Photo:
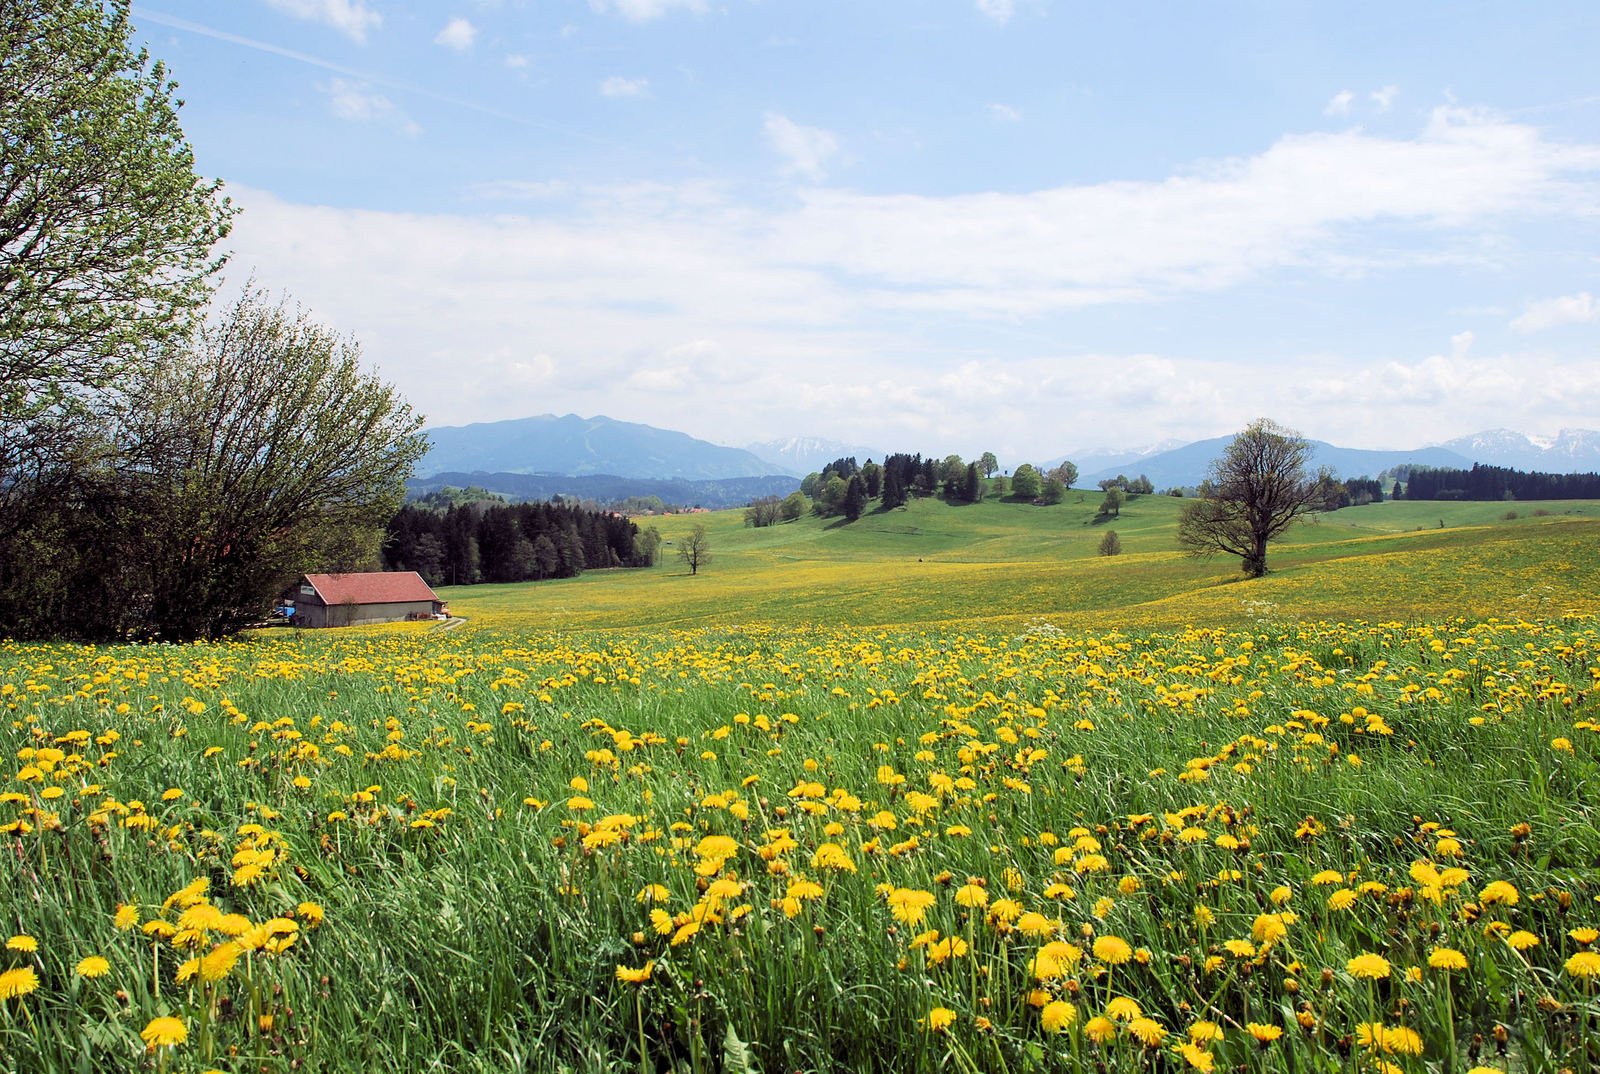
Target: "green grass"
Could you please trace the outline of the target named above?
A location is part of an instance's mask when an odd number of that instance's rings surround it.
[[[810,517],[768,528],[746,528],[738,511],[647,519],[666,539],[656,568],[591,573],[577,579],[505,586],[459,587],[442,591],[456,613],[472,618],[537,627],[687,626],[718,621],[893,626],[958,622],[1003,624],[1043,618],[1070,626],[1171,626],[1193,621],[1236,623],[1259,617],[1263,604],[1295,617],[1364,620],[1596,607],[1593,590],[1580,579],[1600,575],[1600,503],[1559,501],[1537,507],[1548,515],[1505,520],[1505,504],[1378,504],[1322,515],[1295,528],[1271,551],[1267,579],[1244,581],[1233,558],[1195,559],[1178,550],[1174,534],[1182,500],[1160,496],[1137,497],[1114,521],[1097,517],[1098,494],[1073,492],[1061,506],[1041,507],[992,500],[958,508],[930,498],[887,513],[871,512],[853,524]],[[713,560],[693,578],[676,557],[676,540],[694,524],[707,525]],[[1123,555],[1102,558],[1097,546],[1108,527],[1122,538]],[[1394,578],[1414,575],[1418,584],[1396,587]]]
[[[1600,619],[1595,504],[1543,505],[1552,514],[1505,519],[1505,505],[1374,505],[1321,517],[1274,548],[1267,578],[1244,581],[1232,561],[1189,559],[1172,547],[1179,501],[1145,496],[1108,524],[1090,493],[1055,507],[924,502],[847,526],[815,519],[745,530],[738,512],[656,520],[671,540],[704,521],[715,555],[694,578],[670,554],[654,570],[593,572],[569,581],[447,590],[466,626],[269,632],[216,645],[112,647],[0,643],[0,852],[0,906],[11,936],[0,970],[0,1070],[57,1072],[373,1070],[614,1074],[1195,1070],[1288,1074],[1464,1072],[1471,1062],[1508,1074],[1600,1069],[1599,937],[1600,901]],[[155,1017],[179,1018],[188,1039],[152,1049],[139,1036]],[[924,920],[897,917],[891,894],[930,898]],[[1354,974],[1357,955],[1382,956],[1390,975],[1371,982]],[[1107,524],[1123,536],[1125,555],[1095,554]],[[212,925],[175,933],[190,900]],[[1103,1021],[1132,1000],[1148,1022]],[[1432,966],[1440,951],[1461,953],[1464,971]],[[145,928],[118,928],[118,907],[132,908]],[[76,969],[90,955],[107,960],[103,977]]]

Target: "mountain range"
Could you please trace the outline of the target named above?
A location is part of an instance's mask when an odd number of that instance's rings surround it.
[[[798,437],[751,444],[744,448],[721,446],[674,431],[597,416],[589,418],[550,415],[428,430],[432,447],[416,471],[413,488],[421,491],[447,484],[477,484],[519,498],[544,498],[558,493],[611,500],[633,495],[659,495],[669,502],[724,506],[743,501],[736,497],[783,492],[798,486],[798,478],[840,457],[883,459],[885,450],[824,439]],[[1340,477],[1374,476],[1403,465],[1469,469],[1475,462],[1523,470],[1562,473],[1600,471],[1600,432],[1568,428],[1553,438],[1536,438],[1500,428],[1410,450],[1353,449],[1312,440],[1311,465],[1331,467]],[[1046,469],[1067,458],[1078,465],[1081,488],[1120,474],[1147,476],[1157,488],[1197,485],[1231,438],[1221,437],[1189,443],[1171,441],[1125,450],[1089,449],[1044,461]],[[1024,460],[1001,460],[1007,472]],[[753,478],[771,478],[765,483],[747,482]]]

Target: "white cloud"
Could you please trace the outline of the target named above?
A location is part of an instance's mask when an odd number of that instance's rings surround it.
[[[1342,273],[1353,253],[1375,274],[1396,265],[1434,267],[1479,250],[1518,218],[1577,219],[1599,202],[1600,146],[1546,141],[1538,130],[1481,113],[1447,109],[1411,138],[1379,138],[1358,131],[1287,136],[1252,156],[1203,164],[1163,179],[1067,185],[1033,192],[926,196],[809,189],[776,207],[740,199],[731,185],[641,183],[592,189],[519,178],[469,187],[475,214],[360,211],[300,205],[234,185],[231,192],[244,209],[231,237],[233,264],[288,283],[319,319],[357,336],[385,374],[441,424],[565,409],[662,424],[732,443],[769,438],[774,430],[858,439],[869,429],[884,446],[961,451],[1025,449],[1035,459],[1063,451],[1056,414],[1087,396],[1108,400],[1072,438],[1118,440],[1149,415],[1150,399],[1177,399],[1170,435],[1218,436],[1263,413],[1335,443],[1443,440],[1478,427],[1591,425],[1600,408],[1600,363],[1543,352],[1479,356],[1483,343],[1460,334],[1437,356],[1393,362],[1246,352],[1226,361],[1172,354],[1060,353],[1054,340],[1073,337],[1074,309],[1221,294],[1259,278]],[[796,171],[824,169],[839,147],[774,114],[768,130]],[[386,110],[358,84],[339,88],[348,118],[377,120]],[[658,392],[694,374],[705,390],[681,392],[665,414]],[[1259,362],[1293,363],[1294,377],[1261,376]],[[1009,385],[992,404],[970,405],[974,395]],[[1118,403],[1131,383],[1143,402]],[[1572,296],[1580,314],[1596,300]]]
[[[1391,109],[1400,89],[1392,84],[1369,94],[1370,99],[1379,112],[1387,112]]]
[[[1354,98],[1354,94],[1348,90],[1341,90],[1330,99],[1324,109],[1324,114],[1329,116],[1342,117],[1349,115]]]
[[[978,11],[985,16],[1004,26],[1014,15],[1014,0],[976,0],[976,6]]]
[[[508,69],[517,70],[523,70],[530,66],[530,58],[522,54],[509,54],[504,57],[504,64]]]
[[[382,26],[382,16],[361,0],[266,0],[269,6],[291,16],[328,25],[358,43],[365,43],[367,32]]]
[[[336,117],[349,121],[374,124],[391,128],[412,137],[421,133],[422,128],[412,120],[393,102],[364,83],[335,78],[322,88],[328,96],[331,110]]]
[[[649,82],[647,78],[629,79],[619,76],[612,76],[605,79],[600,86],[600,93],[604,96],[610,98],[622,98],[648,96]]]
[[[466,18],[454,17],[444,26],[434,38],[434,43],[457,52],[466,52],[474,46],[478,31]]]
[[[639,22],[649,21],[667,15],[677,8],[697,15],[704,14],[708,8],[704,0],[590,0],[590,6],[594,11],[604,14],[617,14],[630,21]]]
[[[1018,109],[1012,106],[1001,103],[992,103],[987,106],[991,116],[998,121],[1008,123],[1016,123],[1021,121],[1022,115]]]
[[[818,183],[825,178],[828,163],[839,151],[838,138],[831,132],[822,128],[801,126],[781,114],[767,113],[764,119],[764,127],[769,143],[786,161],[786,170],[802,175]]]
[[[983,193],[936,197],[812,189],[803,195],[801,208],[774,222],[789,256],[879,282],[895,300],[929,300],[1008,315],[1232,286],[1271,269],[1349,271],[1352,251],[1366,274],[1395,265],[1481,256],[1478,240],[1502,218],[1517,213],[1586,212],[1600,197],[1600,146],[1546,142],[1535,129],[1460,109],[1441,109],[1415,140],[1378,138],[1358,131],[1286,136],[1257,156],[1215,162],[1163,180],[1106,182],[1023,193]],[[1379,246],[1357,231],[1385,223],[1426,227],[1433,233],[1398,249]]]
[[[1589,292],[1581,292],[1574,295],[1557,297],[1530,303],[1524,313],[1511,322],[1512,329],[1520,333],[1532,333],[1567,324],[1588,323],[1600,320],[1600,303]]]

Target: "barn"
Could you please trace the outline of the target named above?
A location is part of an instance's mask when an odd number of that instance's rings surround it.
[[[305,627],[345,626],[430,618],[447,613],[446,605],[417,572],[364,572],[337,574],[306,574],[284,593],[280,603],[288,613],[291,625]]]

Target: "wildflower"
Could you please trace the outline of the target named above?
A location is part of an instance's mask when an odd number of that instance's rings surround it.
[[[142,1038],[150,1050],[163,1046],[175,1046],[183,1043],[187,1038],[187,1029],[183,1022],[177,1018],[168,1016],[162,1016],[152,1019],[141,1033]]]
[[[1564,964],[1564,969],[1569,976],[1585,980],[1591,980],[1600,976],[1600,954],[1592,951],[1581,951],[1571,956]]]
[[[1142,1009],[1136,1001],[1129,997],[1119,996],[1113,998],[1107,1003],[1105,1013],[1109,1017],[1118,1021],[1130,1021],[1142,1015]]]
[[[1540,941],[1536,935],[1526,930],[1518,930],[1505,937],[1505,942],[1514,949],[1520,951],[1527,950],[1539,945]]]
[[[1114,935],[1105,935],[1095,939],[1092,949],[1095,958],[1110,965],[1120,965],[1130,961],[1133,952],[1130,945],[1123,939]]]
[[[1373,980],[1386,978],[1390,975],[1391,965],[1386,959],[1379,955],[1371,953],[1364,953],[1349,960],[1347,964],[1347,970],[1354,977]]]
[[[1158,1046],[1166,1035],[1166,1030],[1157,1022],[1147,1017],[1138,1017],[1130,1021],[1128,1025],[1128,1032],[1142,1043],[1150,1047]]]
[[[937,965],[954,958],[965,956],[969,950],[969,945],[964,939],[958,936],[952,936],[927,944],[927,957],[930,964]]]
[[[34,937],[24,934],[12,935],[7,941],[5,945],[8,950],[24,953],[35,953],[38,947],[37,941]]]
[[[1205,1046],[1224,1039],[1224,1030],[1216,1023],[1205,1020],[1199,1020],[1190,1025],[1187,1032],[1190,1041],[1198,1045]]]
[[[1076,1007],[1069,1002],[1062,1000],[1053,1000],[1045,1005],[1040,1012],[1041,1025],[1047,1032],[1059,1033],[1076,1023],[1078,1013]]]
[[[1356,892],[1348,888],[1340,888],[1329,895],[1326,901],[1326,905],[1330,910],[1341,911],[1348,909],[1356,902],[1358,897]]]
[[[32,967],[25,966],[0,972],[0,1001],[27,995],[37,989],[39,983],[37,975]]]
[[[1249,1022],[1245,1027],[1250,1036],[1263,1048],[1268,1047],[1282,1036],[1283,1030],[1278,1025]]]
[[[932,892],[918,889],[896,888],[888,895],[888,904],[894,917],[905,924],[913,926],[921,924],[925,919],[927,910],[935,903],[936,898]]]
[[[1448,948],[1437,948],[1428,955],[1428,962],[1431,967],[1448,971],[1455,970],[1466,970],[1468,963],[1466,957],[1463,953],[1457,950]]]
[[[1514,906],[1519,902],[1520,896],[1516,888],[1508,882],[1496,880],[1490,883],[1483,888],[1479,895],[1479,901],[1485,906],[1497,904],[1503,904],[1509,907]]]
[[[955,1021],[957,1016],[955,1011],[945,1007],[939,1006],[933,1008],[926,1017],[925,1024],[929,1032],[945,1032]]]
[[[1274,943],[1287,935],[1288,914],[1260,914],[1252,924],[1252,939],[1258,944],[1265,946]]]
[[[120,930],[129,930],[139,925],[139,912],[136,906],[129,904],[119,904],[116,909],[115,916],[115,927]]]
[[[1238,958],[1250,958],[1256,956],[1256,946],[1249,941],[1240,939],[1224,941],[1224,948],[1232,955]]]
[[[1030,936],[1041,937],[1052,934],[1056,927],[1055,923],[1037,911],[1027,911],[1020,916],[1015,923],[1017,929],[1025,934]]]
[[[644,966],[635,968],[618,964],[615,972],[617,980],[624,983],[641,984],[649,980],[653,970],[654,960],[648,960]]]
[[[1600,937],[1600,930],[1590,927],[1580,927],[1569,930],[1568,936],[1577,943],[1586,947],[1595,943]]]
[[[1116,1026],[1110,1019],[1104,1016],[1096,1016],[1088,1021],[1084,1027],[1084,1033],[1091,1041],[1097,1044],[1104,1044],[1112,1040],[1116,1033]]]
[[[228,942],[217,947],[201,959],[200,973],[207,982],[215,982],[223,979],[230,973],[245,949],[237,942]]]
[[[969,882],[958,889],[955,896],[956,904],[970,908],[979,908],[985,906],[988,900],[987,891],[981,886]]]
[[[78,962],[74,971],[80,976],[91,979],[103,976],[109,972],[110,966],[108,960],[101,956],[88,956]]]
[[[1215,1057],[1209,1052],[1191,1042],[1184,1042],[1179,1048],[1179,1053],[1192,1069],[1200,1071],[1204,1074],[1210,1074],[1215,1068]]]

